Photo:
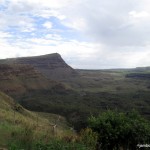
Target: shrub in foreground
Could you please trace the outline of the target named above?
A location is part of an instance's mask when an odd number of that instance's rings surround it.
[[[103,113],[97,117],[90,117],[89,121],[89,125],[92,130],[98,133],[98,145],[99,145],[97,149],[111,150],[123,148],[125,149],[136,150],[138,144],[149,144],[150,142],[150,122],[139,115],[137,112],[133,111],[129,113],[120,113],[116,111],[109,111]]]

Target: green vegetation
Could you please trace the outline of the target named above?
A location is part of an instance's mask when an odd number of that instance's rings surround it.
[[[1,131],[0,138],[0,147],[10,148],[8,149],[11,150],[19,150],[23,149],[28,150],[72,150],[94,150],[93,143],[95,144],[96,142],[95,140],[96,138],[94,133],[92,138],[92,134],[91,130],[90,133],[86,131],[83,130],[81,136],[77,136],[74,134],[70,134],[66,133],[61,137],[57,135],[57,136],[52,135],[50,131],[48,129],[45,133],[43,129],[42,128],[39,134],[39,132],[36,128],[35,130],[35,126],[24,125],[20,126],[11,124],[12,123],[5,122],[0,125],[0,133]],[[94,139],[91,142],[90,139]]]
[[[64,117],[53,114],[37,113],[29,111],[25,109],[20,105],[16,103],[13,99],[1,92],[0,93],[0,147],[11,147],[11,149],[15,149],[18,150],[23,148],[27,150],[32,148],[38,141],[41,141],[46,143],[50,138],[58,137],[62,137],[68,135],[72,136],[72,130],[71,132]],[[57,123],[57,128],[55,131],[53,128],[54,124],[59,116],[61,123]]]
[[[101,146],[107,149],[114,141],[118,141],[118,145],[113,145],[116,149],[121,146],[124,147],[124,144],[128,144],[129,149],[133,149],[132,144],[128,141],[122,142],[125,137],[133,141],[134,145],[138,142],[147,142],[147,133],[149,133],[149,122],[142,119],[139,115],[129,112],[134,109],[143,117],[149,120],[150,118],[150,67],[130,69],[91,70],[76,70],[67,65],[58,53],[52,55],[48,55],[36,57],[12,59],[0,60],[0,91],[5,92],[0,94],[0,146],[5,147],[11,147],[11,149],[53,149],[78,149],[85,149],[94,150],[97,145],[101,143]],[[107,129],[112,134],[108,136],[108,132],[100,130],[96,127],[97,123]],[[92,117],[96,120],[96,124],[91,118],[90,127],[93,129],[87,128],[88,124],[88,117],[92,115],[97,117]],[[122,113],[111,112],[103,113],[108,110],[117,110]],[[74,129],[79,133],[82,128],[81,134],[77,135],[73,129]],[[111,122],[118,128],[113,128]],[[57,123],[57,133],[54,127]],[[131,130],[131,134],[127,135],[129,129]],[[68,125],[72,127],[72,132],[68,126]],[[134,135],[138,139],[133,139]],[[101,117],[97,115],[101,113]],[[107,135],[107,139],[103,138]],[[140,125],[135,125],[135,122]],[[108,125],[106,120],[108,120]],[[137,135],[138,132],[140,136]]]
[[[35,149],[36,150],[92,150],[90,149],[85,145],[81,143],[71,142],[67,142],[62,140],[58,140],[54,139],[56,140],[52,140],[47,144],[40,143],[36,144]]]
[[[150,143],[150,122],[141,117],[138,113],[134,111],[127,113],[120,113],[116,111],[108,111],[103,113],[97,117],[91,117],[89,120],[89,125],[92,129],[94,131],[98,133],[98,146],[101,150],[101,148],[105,150],[112,150],[116,149],[117,150],[121,149],[121,146],[124,149],[128,149],[135,150],[137,149],[137,145],[143,143]]]
[[[21,104],[26,108],[30,110],[39,111],[43,111],[51,113],[59,114],[66,117],[67,121],[73,126],[75,127],[75,129],[79,131],[82,127],[83,128],[87,126],[87,119],[90,114],[91,114],[95,115],[108,109],[114,110],[112,109],[117,109],[121,111],[126,112],[133,110],[131,109],[136,109],[139,113],[149,119],[150,118],[149,114],[150,106],[150,92],[148,91],[140,91],[118,92],[114,93],[108,92],[86,92],[82,95],[81,93],[77,93],[73,91],[65,92],[60,93],[56,91],[49,91],[43,90],[37,91],[31,91],[25,95],[24,95],[17,99],[20,100],[21,98],[20,104]]]
[[[91,150],[95,150],[98,140],[98,134],[97,133],[92,131],[92,129],[88,128],[84,128],[86,129],[82,129],[80,132],[80,139],[82,142],[83,143],[87,146],[85,147],[87,147]]]
[[[39,128],[35,126],[27,124],[17,125],[19,124],[12,124],[8,122],[4,122],[0,124],[0,134],[1,132],[0,138],[1,144],[0,142],[0,147],[5,147],[10,149],[8,150],[19,150],[23,149],[28,150],[94,150],[98,149],[107,150],[119,150],[123,149],[136,150],[138,144],[148,143],[149,145],[150,139],[150,122],[142,117],[135,111],[130,112],[128,113],[124,113],[116,111],[111,111],[109,110],[95,117],[93,116],[90,117],[88,123],[90,128],[86,128],[81,130],[79,134],[70,134],[66,133],[61,136],[52,135],[48,128],[46,132],[41,128],[39,133]]]
[[[90,114],[98,114],[108,109],[117,109],[126,112],[135,109],[142,115],[150,119],[150,78],[150,68],[148,67],[143,68],[127,69],[120,69],[98,70],[76,70],[67,65],[64,61],[59,54],[53,54],[51,55],[39,56],[26,58],[10,59],[0,60],[0,90],[12,97],[24,107],[30,110],[51,113],[59,114],[66,117],[70,124],[75,127],[75,129],[79,130],[87,125],[87,119]]]

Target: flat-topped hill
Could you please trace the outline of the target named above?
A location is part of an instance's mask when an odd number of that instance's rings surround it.
[[[25,64],[30,65],[34,67],[44,75],[48,78],[50,79],[59,80],[71,77],[77,75],[77,72],[72,68],[68,65],[67,65],[60,55],[58,53],[54,53],[52,54],[44,55],[40,56],[26,57],[16,58],[12,58],[0,60],[0,64]]]

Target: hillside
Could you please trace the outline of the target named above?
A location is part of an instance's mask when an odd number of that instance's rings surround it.
[[[1,65],[2,64],[27,64],[32,66],[40,72],[42,72],[44,76],[45,76],[50,79],[55,80],[61,81],[59,80],[65,79],[74,76],[78,75],[77,74],[77,72],[75,70],[65,63],[65,62],[58,53],[55,53],[53,54],[38,56],[31,57],[17,58],[8,59],[0,60]]]
[[[140,70],[135,68],[131,69],[120,69],[96,70],[77,70],[79,75],[80,75],[80,78],[77,78],[75,83],[80,87],[85,91],[94,92],[105,92],[118,93],[122,93],[126,92],[126,93],[130,92],[143,91],[149,91],[150,80],[149,75],[150,77],[150,71],[147,69],[140,68]]]
[[[0,147],[7,147],[10,142],[14,142],[20,138],[20,141],[23,140],[25,141],[24,132],[29,139],[31,135],[31,134],[28,133],[28,130],[32,130],[29,132],[33,133],[32,138],[34,138],[36,140],[42,136],[45,135],[53,138],[53,126],[58,118],[59,116],[59,120],[57,123],[58,127],[57,128],[57,135],[59,136],[68,135],[66,134],[72,131],[69,131],[69,128],[66,121],[64,117],[53,114],[37,113],[29,111],[24,108],[20,105],[15,102],[12,98],[1,92],[0,93],[0,141]]]
[[[150,80],[147,78],[143,79],[139,78],[130,78],[126,76],[136,71],[134,69],[132,70],[78,70],[78,77],[73,78],[68,80],[65,80],[65,84],[69,85],[74,90],[66,92],[61,90],[58,92],[38,91],[31,92],[29,95],[25,95],[21,97],[22,102],[20,103],[24,106],[29,109],[38,111],[41,110],[49,112],[57,113],[66,116],[70,123],[74,124],[77,130],[81,128],[81,127],[85,126],[87,118],[90,114],[97,114],[104,111],[108,109],[116,109],[127,112],[133,109],[138,110],[141,114],[150,119]],[[141,72],[135,72],[138,74]]]
[[[51,89],[59,86],[61,89],[65,88],[65,86],[59,82],[48,79],[40,72],[30,65],[18,64],[0,64],[0,90],[12,96],[18,96],[30,92],[28,91],[37,90],[51,90]]]
[[[59,114],[65,116],[70,123],[77,129],[81,130],[81,127],[85,127],[87,119],[91,114],[98,114],[108,109],[116,109],[127,112],[133,109],[137,110],[143,115],[148,118],[150,118],[150,79],[149,77],[150,71],[149,67],[142,68],[124,69],[93,70],[76,70],[67,65],[64,61],[59,54],[51,54],[49,55],[31,57],[11,59],[0,60],[0,64],[5,68],[0,71],[2,75],[0,82],[0,89],[8,94],[13,96],[19,103],[29,110],[40,111],[51,113]],[[14,89],[16,89],[14,94],[13,94]],[[6,69],[7,67],[12,69]],[[17,71],[17,70],[19,70],[19,75]]]

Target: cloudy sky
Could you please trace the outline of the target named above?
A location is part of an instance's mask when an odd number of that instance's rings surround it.
[[[65,61],[74,68],[94,69],[113,68],[125,68],[141,66],[150,66],[150,0],[0,0],[0,58],[4,58],[28,56],[33,56],[54,53],[56,52],[61,54]]]

